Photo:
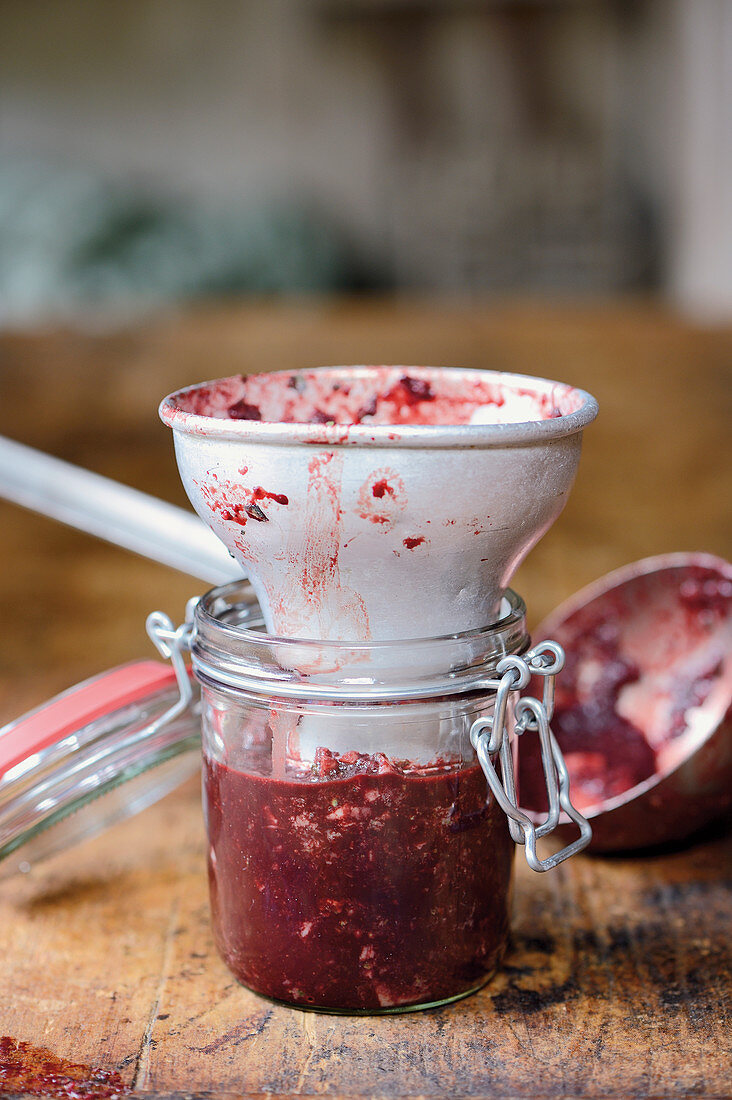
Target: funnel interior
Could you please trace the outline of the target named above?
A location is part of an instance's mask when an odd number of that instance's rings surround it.
[[[357,426],[452,426],[486,424],[518,424],[557,419],[577,413],[586,403],[587,395],[573,387],[543,379],[481,371],[441,368],[376,366],[348,368],[339,367],[255,375],[237,375],[185,389],[167,399],[170,404],[163,413],[174,410],[198,416],[250,423]]]

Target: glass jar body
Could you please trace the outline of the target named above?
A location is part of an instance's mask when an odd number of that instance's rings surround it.
[[[338,1012],[391,1012],[449,1002],[476,990],[488,980],[501,958],[508,933],[513,847],[503,813],[491,796],[469,739],[471,723],[491,708],[485,695],[393,704],[325,704],[304,700],[246,697],[203,684],[204,803],[209,842],[209,872],[214,933],[220,953],[238,979],[258,993],[299,1007]],[[365,743],[377,736],[378,751],[361,752]]]
[[[243,581],[211,591],[196,604],[190,650],[202,697],[204,786],[213,928],[220,953],[238,979],[256,992],[297,1007],[344,1013],[386,1013],[432,1006],[460,998],[484,985],[499,963],[508,935],[513,846],[506,818],[492,796],[470,738],[472,723],[493,713],[502,658],[528,650],[523,601],[507,591],[500,619],[482,630],[406,642],[342,643],[267,636],[253,589]]]

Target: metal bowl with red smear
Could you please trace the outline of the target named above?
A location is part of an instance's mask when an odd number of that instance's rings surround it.
[[[594,851],[625,851],[683,839],[732,810],[732,564],[703,553],[679,553],[645,559],[618,570],[586,588],[558,608],[537,628],[536,639],[553,638],[566,649],[566,667],[557,681],[556,702],[552,727],[569,769],[573,802],[592,823]],[[532,752],[520,752],[520,802],[529,812],[540,813],[546,805],[540,764]]]

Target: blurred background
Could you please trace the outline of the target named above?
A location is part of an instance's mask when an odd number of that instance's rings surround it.
[[[465,296],[654,294],[702,321],[732,317],[732,3],[727,0],[125,0],[0,0],[0,324],[7,327],[56,320],[97,324],[169,303],[229,295],[345,291],[436,291]]]
[[[529,604],[531,628],[565,597],[609,570],[650,554],[687,549],[730,554],[732,485],[732,0],[124,0],[0,0],[0,433],[187,508],[170,441],[155,412],[162,395],[183,385],[234,373],[363,362],[451,364],[541,375],[581,386],[599,398],[601,414],[586,436],[577,482],[563,516],[523,564],[514,583]],[[175,619],[200,582],[0,501],[0,605],[6,645],[0,645],[0,722],[91,673],[149,651],[142,623],[159,606]]]

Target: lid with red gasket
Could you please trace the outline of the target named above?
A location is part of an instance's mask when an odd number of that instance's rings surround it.
[[[142,660],[111,669],[68,690],[0,729],[0,876],[30,870],[32,865],[144,809],[193,774],[200,767],[200,725],[194,687],[184,667],[171,667],[155,660]]]

